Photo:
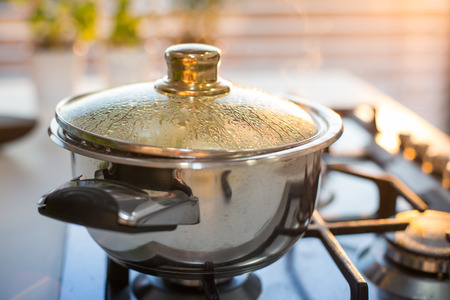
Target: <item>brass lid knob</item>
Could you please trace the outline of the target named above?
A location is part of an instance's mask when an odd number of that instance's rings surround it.
[[[225,94],[229,92],[231,84],[218,76],[218,69],[220,62],[221,51],[217,48],[209,45],[199,44],[179,44],[167,48],[165,55],[166,61],[168,68],[168,75],[165,77],[155,82],[155,87],[158,92],[162,93],[194,96],[205,95],[214,95]]]

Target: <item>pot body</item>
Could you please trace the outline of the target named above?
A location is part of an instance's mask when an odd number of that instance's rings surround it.
[[[253,271],[272,263],[287,251],[303,234],[309,222],[314,208],[319,186],[322,149],[304,154],[300,151],[295,155],[280,156],[275,159],[257,160],[248,159],[231,163],[224,161],[209,165],[205,163],[201,167],[189,165],[166,168],[159,163],[152,166],[151,159],[147,159],[144,166],[109,161],[73,153],[73,172],[75,177],[82,176],[86,179],[105,179],[118,181],[134,185],[143,190],[162,191],[173,189],[163,178],[171,174],[181,180],[183,186],[187,187],[198,200],[200,212],[200,220],[198,224],[190,225],[178,225],[175,230],[139,233],[126,233],[94,228],[87,229],[95,241],[116,261],[126,266],[139,271],[160,276],[198,279],[207,274],[212,274],[216,277],[229,277]]]

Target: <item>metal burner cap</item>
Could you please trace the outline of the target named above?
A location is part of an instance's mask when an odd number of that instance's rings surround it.
[[[408,227],[404,231],[392,232],[385,235],[388,242],[387,257],[400,265],[424,272],[436,274],[443,276],[449,274],[450,266],[450,242],[447,237],[450,232],[450,213],[438,211],[429,210],[424,212],[412,211],[401,212],[396,215],[396,220],[409,223]]]

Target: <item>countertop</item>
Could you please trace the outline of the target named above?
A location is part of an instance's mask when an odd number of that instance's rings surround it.
[[[70,178],[69,153],[55,146],[47,137],[46,129],[47,123],[44,118],[40,118],[32,84],[27,78],[1,78],[0,83],[0,113],[23,117],[38,117],[38,124],[28,135],[20,139],[0,146],[0,203],[2,207],[0,211],[0,235],[1,239],[0,258],[0,299],[57,299],[59,291],[59,284],[65,236],[65,224],[38,215],[36,203],[43,194],[54,188],[63,180]]]
[[[63,223],[43,217],[38,214],[36,203],[42,195],[72,178],[69,152],[56,146],[47,136],[47,128],[52,114],[51,105],[38,105],[32,82],[28,78],[18,77],[14,78],[0,78],[0,113],[16,114],[27,117],[37,117],[38,124],[31,133],[21,139],[0,146],[0,202],[3,208],[0,212],[0,236],[1,240],[0,257],[0,299],[43,299],[50,300],[58,298],[61,269],[64,254],[66,227]],[[400,122],[396,109],[404,110],[391,99],[356,77],[346,71],[325,71],[310,73],[285,74],[287,72],[261,71],[234,71],[222,73],[225,78],[233,78],[235,82],[260,88],[276,93],[286,93],[304,96],[333,107],[352,107],[361,103],[378,105],[383,110],[384,104],[389,103],[389,108],[380,116],[391,122],[389,126],[390,140],[399,132],[409,131],[425,142],[428,137],[420,134],[422,128],[429,125],[425,122],[411,123],[407,117],[415,115],[407,110]],[[442,142],[436,151],[446,153],[450,148],[449,137],[440,131],[433,129]],[[101,87],[103,83],[90,79],[78,92],[90,90],[94,87]],[[342,139],[352,140],[344,135]]]

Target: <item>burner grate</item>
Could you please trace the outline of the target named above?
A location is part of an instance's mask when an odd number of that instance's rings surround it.
[[[350,287],[352,300],[363,300],[368,299],[368,287],[366,282],[363,277],[351,261],[337,240],[335,235],[341,235],[365,233],[379,233],[393,231],[404,230],[409,224],[405,222],[401,222],[387,218],[395,214],[396,200],[398,196],[403,196],[416,210],[423,211],[426,209],[426,204],[413,192],[399,180],[391,175],[381,172],[374,174],[372,170],[364,170],[345,164],[330,165],[327,166],[330,171],[337,171],[371,180],[376,184],[379,190],[379,207],[377,211],[374,215],[350,219],[338,218],[324,220],[317,211],[314,212],[311,224],[306,232],[305,237],[312,237],[319,238],[348,282]]]

